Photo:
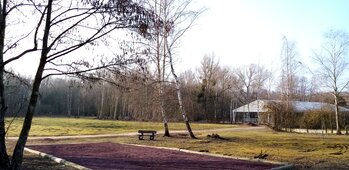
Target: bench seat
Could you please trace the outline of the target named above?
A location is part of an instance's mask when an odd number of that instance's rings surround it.
[[[138,134],[139,140],[143,140],[144,138],[144,136],[150,136],[150,140],[154,140],[156,135],[157,131],[153,130],[138,130],[139,136]]]

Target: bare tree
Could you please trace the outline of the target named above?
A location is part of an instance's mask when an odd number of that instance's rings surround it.
[[[158,111],[162,117],[164,125],[164,136],[170,137],[170,134],[168,124],[168,120],[167,115],[165,111],[165,105],[166,105],[165,101],[164,88],[165,84],[168,80],[167,71],[168,61],[168,57],[167,55],[163,37],[164,27],[164,20],[168,14],[164,13],[169,11],[166,11],[167,1],[159,0],[148,0],[146,4],[155,14],[155,21],[153,26],[149,28],[149,32],[153,38],[146,42],[140,42],[144,45],[149,48],[151,61],[155,64],[155,69],[157,89],[157,94],[156,99],[158,106]]]
[[[201,66],[198,71],[199,76],[202,82],[200,96],[199,96],[202,100],[203,107],[204,109],[204,113],[207,121],[211,119],[209,115],[209,113],[214,111],[216,109],[208,106],[213,106],[214,104],[215,97],[216,95],[215,88],[217,84],[218,73],[220,69],[218,60],[217,62],[214,54],[210,54],[212,55],[205,55],[202,60],[201,62]]]
[[[242,103],[247,103],[248,108],[248,112],[243,116],[249,117],[251,116],[249,112],[249,103],[253,100],[259,99],[260,98],[260,94],[262,90],[265,83],[270,76],[271,74],[264,67],[254,64],[249,64],[251,65],[243,66],[234,70],[234,72],[237,78],[237,83],[234,84],[235,88],[240,87],[240,93],[241,99],[240,99]]]
[[[5,115],[7,110],[7,106],[4,94],[5,94],[4,81],[4,74],[6,73],[5,66],[14,61],[19,59],[28,53],[33,52],[37,50],[37,42],[38,41],[34,40],[33,47],[22,51],[18,53],[18,51],[12,53],[7,55],[12,51],[26,38],[33,32],[35,40],[38,33],[38,28],[42,22],[39,22],[36,28],[32,31],[28,33],[14,35],[15,37],[10,38],[7,34],[7,28],[10,20],[10,22],[16,19],[21,22],[23,21],[21,17],[15,18],[12,14],[16,11],[21,11],[23,6],[28,6],[27,1],[19,1],[13,2],[9,0],[4,0],[0,2],[0,64],[0,169],[10,169],[10,161],[6,149],[5,137],[6,133],[5,128]]]
[[[257,79],[256,79],[258,72],[257,65],[253,64],[251,64],[247,66],[243,66],[238,69],[235,70],[235,74],[237,75],[239,83],[241,83],[243,88],[243,89],[240,90],[240,92],[243,97],[243,103],[247,103],[248,108],[248,112],[243,116],[248,117],[250,117],[249,109],[249,104],[252,100],[252,88],[255,83]]]
[[[343,31],[337,30],[330,30],[324,34],[324,43],[319,51],[314,53],[314,58],[320,67],[318,72],[324,81],[325,88],[330,89],[332,94],[334,98],[334,103],[336,108],[335,110],[336,126],[337,134],[341,134],[341,130],[339,122],[340,122],[339,117],[338,100],[343,90],[347,87],[349,83],[348,79],[345,74],[345,71],[348,69],[347,54],[349,47],[349,37],[347,33]]]
[[[281,99],[286,101],[288,103],[291,99],[292,101],[292,94],[294,94],[295,89],[296,85],[295,84],[296,74],[299,67],[299,61],[295,42],[288,40],[286,36],[284,36],[283,39],[282,47],[280,57],[282,63],[281,68],[281,80],[280,85],[282,93],[281,95]]]
[[[111,66],[125,65],[129,63],[140,62],[135,58],[124,59],[125,55],[112,59],[108,62],[102,60],[98,65],[94,65],[82,59],[76,59],[75,62],[68,61],[62,64],[63,56],[71,56],[74,51],[78,50],[87,45],[95,45],[100,40],[113,31],[120,28],[133,28],[142,33],[147,30],[147,18],[152,16],[138,4],[131,1],[108,1],[104,2],[96,0],[91,0],[84,2],[71,1],[68,5],[61,4],[53,0],[48,0],[37,4],[32,1],[32,4],[40,15],[34,36],[34,48],[27,51],[36,51],[39,39],[41,42],[41,51],[39,64],[34,79],[30,98],[22,129],[18,140],[14,150],[10,169],[21,169],[21,165],[23,157],[23,151],[28,137],[38,98],[40,85],[43,79],[53,75],[76,75],[91,72]],[[2,73],[4,65],[14,60],[20,59],[27,52],[25,51],[19,55],[6,61],[1,61]],[[1,155],[4,155],[6,162],[0,166],[4,169],[9,169],[9,162],[3,149]],[[6,0],[2,3],[3,11],[2,15],[6,16],[7,12],[6,8],[8,5]],[[43,34],[38,36],[38,30],[43,30]],[[1,32],[4,32],[6,26],[2,26]],[[6,18],[3,17],[2,24],[5,24]],[[5,146],[5,141],[1,141],[1,146]],[[0,92],[3,93],[3,89],[0,83]],[[3,113],[7,110],[5,104],[3,109]],[[95,23],[93,25],[89,24],[91,22]],[[42,39],[37,37],[42,35]],[[78,32],[80,31],[84,32],[84,34]],[[44,26],[40,26],[42,22]]]
[[[282,126],[287,129],[291,122],[288,118],[292,116],[295,113],[292,113],[292,107],[290,103],[290,101],[294,100],[294,96],[296,87],[296,79],[297,73],[300,63],[299,63],[297,51],[295,42],[288,40],[286,36],[284,36],[283,39],[282,47],[280,57],[282,63],[281,66],[281,79],[280,83],[281,93],[281,101],[285,101],[285,108],[284,115],[280,115],[281,122],[284,124]]]
[[[256,94],[256,98],[258,99],[264,97],[263,95],[262,97],[262,91],[266,89],[267,88],[266,85],[267,81],[272,78],[272,72],[267,69],[263,66],[257,65],[257,75],[255,76],[255,80],[253,84],[252,83],[252,88],[253,90]]]
[[[199,95],[198,93],[198,98],[203,107],[205,116],[207,121],[214,119],[214,121],[219,121],[219,119],[223,118],[225,113],[227,109],[224,107],[225,99],[232,97],[225,94],[229,90],[233,87],[233,79],[235,78],[230,68],[228,67],[223,67],[219,66],[219,61],[216,61],[214,53],[210,55],[205,55],[201,62],[201,66],[198,69],[198,75],[201,81],[201,89]]]
[[[230,83],[231,81],[230,95],[231,101],[230,99],[229,110],[229,120],[231,124],[234,123],[236,123],[236,112],[232,110],[238,107],[238,99],[241,89],[243,89],[243,84],[239,81],[239,77],[235,74],[235,70],[233,70],[230,77],[231,77]]]
[[[244,102],[247,103],[251,102],[252,85],[255,83],[257,74],[257,65],[253,64],[251,64],[247,66],[243,66],[236,70],[235,72],[238,78],[238,82],[239,80],[241,84],[242,82],[245,91],[242,91],[244,95]]]
[[[188,118],[187,114],[184,109],[183,104],[181,90],[181,86],[179,78],[175,72],[174,65],[174,50],[180,39],[187,31],[192,25],[196,19],[204,10],[193,11],[188,9],[192,1],[190,0],[164,0],[162,9],[163,13],[161,17],[162,22],[161,26],[162,30],[161,36],[163,40],[164,47],[165,53],[169,59],[169,63],[171,70],[172,75],[175,80],[177,94],[179,107],[182,117],[186,125],[189,134],[191,138],[196,138],[191,129]]]
[[[232,88],[233,90],[233,85],[236,80],[236,78],[234,74],[233,76],[232,70],[228,67],[221,67],[218,72],[217,79],[216,92],[215,99],[216,99],[215,103],[215,107],[214,116],[216,121],[218,121],[218,119],[223,120],[224,120],[224,116],[228,113],[231,113],[232,106],[228,107],[225,107],[227,102],[230,98],[230,105],[232,102],[232,97],[231,95],[227,95],[227,92],[231,91]],[[227,111],[229,107],[229,112],[227,112]],[[217,113],[220,112],[220,114]]]
[[[183,98],[183,102],[187,111],[190,113],[191,113],[191,118],[195,121],[202,119],[202,115],[203,111],[197,101],[198,97],[197,92],[196,94],[197,87],[200,83],[199,84],[199,80],[196,75],[192,70],[188,70],[180,74],[180,77],[181,83]]]

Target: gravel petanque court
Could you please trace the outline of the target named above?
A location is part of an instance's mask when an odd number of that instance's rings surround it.
[[[46,145],[34,145],[28,146],[28,148],[49,154],[55,156],[91,169],[99,170],[116,169],[164,169],[168,170],[175,169],[196,169],[200,170],[205,169],[209,170],[228,169],[255,170],[275,168],[281,166],[276,164],[266,163],[254,161],[241,160],[190,153],[174,150],[145,147],[105,142],[107,143],[96,143],[74,144]]]

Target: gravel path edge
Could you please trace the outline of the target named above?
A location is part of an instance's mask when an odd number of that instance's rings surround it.
[[[25,147],[24,150],[33,154],[34,154],[38,155],[44,158],[47,158],[60,164],[61,164],[78,169],[79,170],[93,170],[88,168],[72,162],[68,161],[64,159],[53,156],[54,155],[46,154],[46,153],[31,149]]]
[[[195,151],[177,148],[165,147],[151,146],[147,145],[131,144],[121,143],[121,144],[133,146],[146,147],[150,148],[163,149],[179,151],[189,153],[197,154],[202,155],[206,155],[215,157],[228,158],[233,159],[250,161],[254,162],[258,162],[276,164],[281,166],[270,169],[271,170],[291,170],[295,168],[294,165],[294,164],[286,162],[281,162],[268,160],[258,159],[254,159],[242,157],[230,156],[223,155],[210,153],[202,152]]]

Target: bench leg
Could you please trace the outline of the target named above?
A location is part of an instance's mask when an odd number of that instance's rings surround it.
[[[150,140],[154,140],[154,135],[150,135]]]
[[[143,135],[139,135],[139,140],[143,140]]]

